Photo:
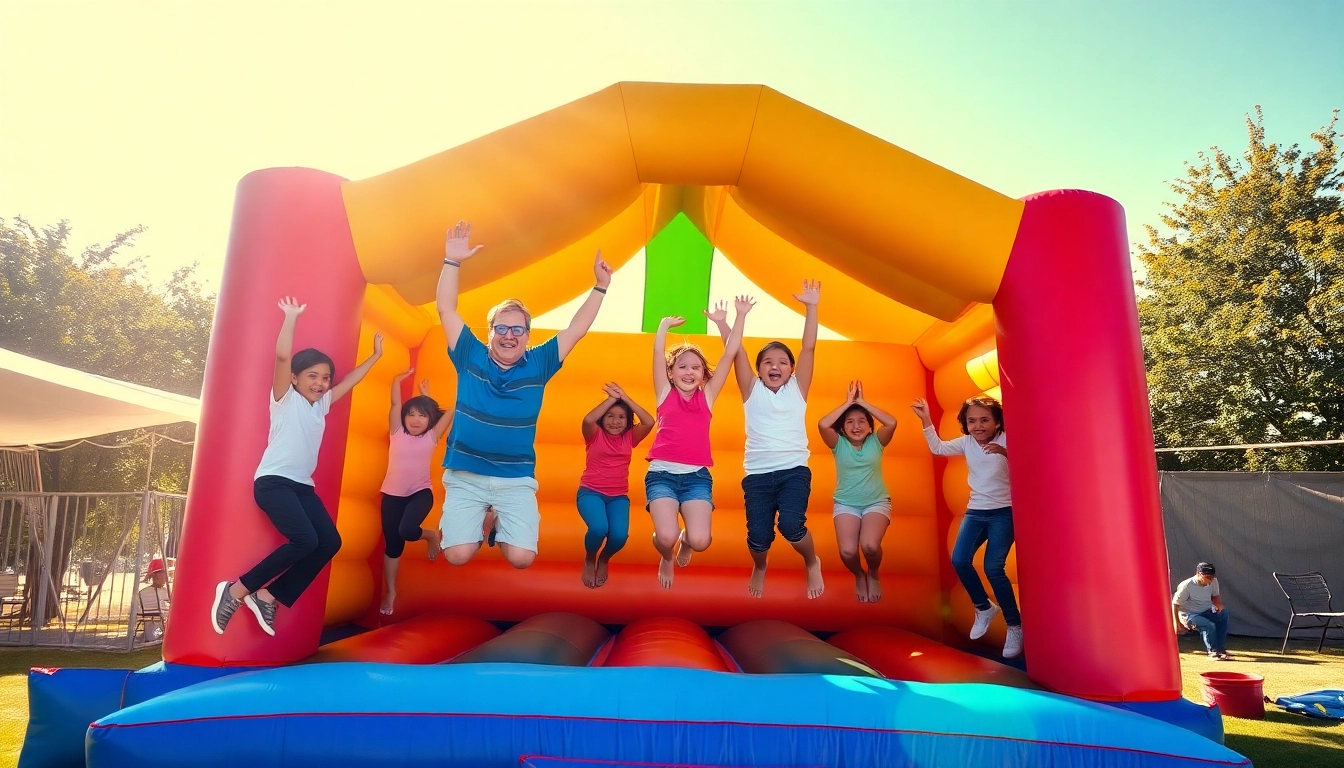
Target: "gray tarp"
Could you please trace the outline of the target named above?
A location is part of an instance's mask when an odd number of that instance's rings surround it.
[[[1288,603],[1271,574],[1317,571],[1324,575],[1332,590],[1335,610],[1344,610],[1344,473],[1161,472],[1160,481],[1171,585],[1191,576],[1200,560],[1216,565],[1221,593],[1228,609],[1231,634],[1282,637],[1289,615]],[[1294,638],[1320,637],[1318,632],[1294,632]],[[1342,633],[1332,629],[1330,641],[1337,641]]]

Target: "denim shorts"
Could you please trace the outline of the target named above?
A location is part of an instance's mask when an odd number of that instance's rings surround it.
[[[690,501],[704,501],[713,504],[712,495],[712,477],[708,468],[703,468],[691,473],[674,473],[659,471],[646,472],[645,481],[646,501],[651,502],[658,499],[673,498],[680,504]]]

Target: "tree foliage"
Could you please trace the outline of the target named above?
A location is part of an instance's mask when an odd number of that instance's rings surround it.
[[[1146,269],[1139,309],[1157,445],[1171,447],[1321,440],[1344,437],[1344,206],[1336,112],[1329,124],[1313,135],[1310,149],[1267,142],[1259,107],[1247,121],[1248,145],[1240,161],[1217,147],[1187,166],[1185,178],[1172,184],[1179,199],[1161,219],[1165,231],[1148,226],[1149,242],[1137,250]],[[1323,447],[1158,454],[1162,469],[1251,470],[1344,470],[1344,447]]]
[[[130,256],[139,227],[118,234],[108,245],[91,245],[75,256],[70,251],[71,228],[66,221],[39,228],[18,216],[10,220],[0,219],[0,347],[49,362],[180,394],[200,396],[215,299],[203,291],[196,278],[194,266],[177,270],[163,286],[152,286],[144,279],[141,260]],[[44,486],[49,490],[94,491],[137,490],[145,486],[148,444],[114,451],[86,445],[43,455]],[[153,485],[163,490],[184,490],[189,470],[191,447],[161,441],[155,451]],[[155,428],[155,432],[190,441],[195,428],[190,425],[174,425]],[[127,443],[145,435],[139,430],[99,438],[102,444]]]

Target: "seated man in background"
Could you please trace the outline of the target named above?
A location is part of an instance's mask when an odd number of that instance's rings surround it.
[[[1201,635],[1209,657],[1213,659],[1226,660],[1232,657],[1226,650],[1226,639],[1228,632],[1228,615],[1221,599],[1215,568],[1211,563],[1200,562],[1197,567],[1195,575],[1181,582],[1173,595],[1172,606],[1174,629],[1179,636],[1188,629],[1198,631]]]
[[[136,599],[132,607],[132,622],[143,623],[143,641],[150,642],[161,639],[165,630],[165,623],[169,612],[170,598],[168,588],[167,572],[163,559],[155,558],[149,564],[145,578],[150,583],[138,591]]]

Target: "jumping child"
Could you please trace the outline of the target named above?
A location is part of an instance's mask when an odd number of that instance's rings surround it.
[[[875,603],[881,599],[882,589],[878,571],[882,557],[882,539],[890,523],[891,500],[882,476],[882,453],[892,439],[897,425],[895,417],[864,400],[862,381],[850,383],[846,401],[821,419],[818,428],[823,441],[833,452],[836,465],[836,481],[833,517],[841,560],[856,578],[855,594],[859,602]],[[859,553],[868,564],[865,572]],[[881,426],[874,431],[875,421]]]
[[[434,503],[430,479],[430,464],[435,447],[452,422],[452,414],[446,414],[429,395],[429,380],[422,380],[419,395],[401,403],[401,382],[415,372],[413,368],[394,376],[391,387],[391,406],[389,414],[389,447],[387,472],[381,490],[381,519],[385,543],[384,562],[384,597],[380,609],[381,615],[393,614],[400,558],[407,542],[425,540],[428,544],[428,558],[435,561],[440,551],[441,534],[439,530],[420,527]]]
[[[662,588],[672,587],[674,548],[677,566],[687,566],[694,551],[704,551],[711,543],[712,491],[710,429],[713,406],[725,379],[716,376],[700,348],[686,342],[666,351],[666,337],[670,328],[684,324],[684,317],[665,317],[659,325],[654,346],[653,376],[657,403],[658,431],[647,457],[650,463],[645,479],[647,508],[654,522],[654,545],[661,557],[657,577]],[[731,365],[740,348],[745,318],[754,305],[753,299],[741,295],[735,300],[736,320],[726,338],[719,369]],[[678,513],[685,528],[678,524]]]
[[[585,470],[580,480],[576,501],[578,510],[588,529],[585,538],[586,555],[582,575],[583,584],[592,589],[606,584],[609,559],[626,544],[629,531],[629,472],[633,447],[639,444],[653,429],[655,419],[614,383],[607,383],[603,389],[607,397],[583,418],[581,428],[586,448]]]
[[[1005,572],[1006,559],[1014,541],[1014,534],[1009,481],[1007,444],[1001,404],[993,397],[978,397],[965,401],[957,415],[963,435],[951,441],[941,441],[933,425],[927,402],[921,398],[912,404],[912,410],[920,417],[930,450],[937,456],[965,455],[970,493],[968,508],[960,526],[951,557],[954,569],[976,608],[976,617],[970,635],[971,640],[983,637],[994,618],[1001,613],[1007,625],[1007,633],[1002,655],[1005,659],[1021,655],[1023,641],[1020,615],[1011,583]],[[999,604],[990,601],[973,563],[975,552],[987,542],[983,569]]]
[[[382,334],[375,335],[373,354],[333,387],[335,365],[329,356],[311,347],[291,355],[296,321],[306,308],[290,296],[278,303],[285,317],[276,342],[268,443],[254,477],[254,500],[287,541],[235,581],[221,581],[217,586],[211,615],[213,629],[220,635],[238,608],[246,604],[265,633],[275,636],[276,602],[290,608],[342,546],[337,529],[314,489],[312,474],[316,467],[327,415],[333,403],[349,393],[382,355]]]
[[[775,527],[800,555],[806,569],[807,597],[814,600],[824,592],[824,580],[812,537],[806,527],[806,512],[810,497],[811,479],[806,419],[806,402],[813,374],[818,321],[819,281],[804,281],[802,293],[793,297],[805,306],[805,321],[800,353],[796,360],[790,347],[779,341],[768,342],[756,355],[756,376],[751,371],[745,350],[738,350],[734,363],[736,378],[744,403],[744,418],[746,431],[743,488],[747,528],[747,544],[754,564],[747,591],[754,597],[762,598],[769,549],[775,539]],[[706,313],[726,338],[725,307]]]

